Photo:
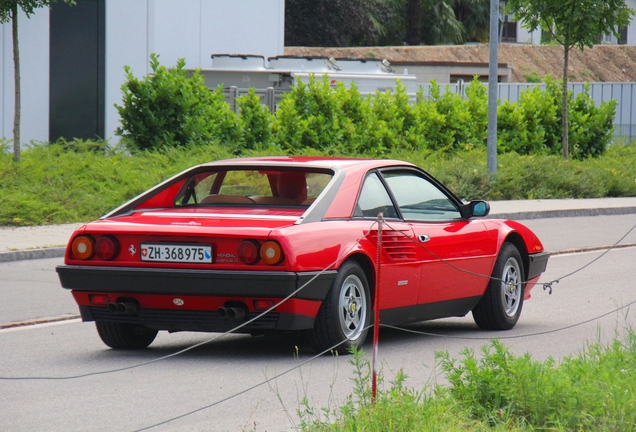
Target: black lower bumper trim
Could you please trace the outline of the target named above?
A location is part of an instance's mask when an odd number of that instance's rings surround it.
[[[323,301],[336,275],[336,271],[316,272],[236,271],[181,269],[133,268],[61,265],[56,268],[62,287],[78,291],[89,291],[162,294],[202,295],[260,297],[272,297],[281,298],[286,297],[302,286],[307,284],[294,298]]]
[[[529,266],[527,280],[529,280],[539,276],[539,275],[545,271],[550,254],[549,252],[543,252],[529,255]]]
[[[222,317],[215,311],[171,310],[142,308],[137,315],[120,315],[110,312],[106,307],[80,306],[80,312],[83,321],[117,322],[122,323],[137,324],[158,330],[176,331],[225,332],[232,330],[241,324],[257,317],[259,313],[251,313],[241,321],[233,321]],[[306,316],[282,313],[268,313],[238,330],[237,333],[257,333],[278,330],[301,330],[313,328],[314,319]]]

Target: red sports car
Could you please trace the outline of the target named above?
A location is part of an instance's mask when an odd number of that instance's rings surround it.
[[[304,331],[318,351],[333,347],[342,352],[364,343],[371,320],[375,293],[379,289],[380,322],[393,325],[463,315],[471,311],[478,327],[491,330],[511,329],[518,320],[524,303],[550,258],[535,234],[518,222],[483,218],[490,210],[485,201],[463,202],[430,175],[410,163],[394,160],[298,157],[266,157],[216,161],[188,169],[135,198],[96,221],[85,224],[71,235],[63,264],[57,268],[62,287],[71,290],[84,321],[94,321],[102,341],[111,348],[130,349],[146,348],[160,331],[238,332],[260,334],[276,331]]]

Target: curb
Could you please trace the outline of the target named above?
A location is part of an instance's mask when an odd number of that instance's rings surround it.
[[[16,261],[36,259],[55,258],[63,257],[65,253],[66,247],[57,247],[53,248],[33,249],[5,252],[0,252],[0,263],[12,262]]]
[[[610,215],[617,215],[636,214],[636,207],[611,207],[607,208],[576,209],[556,210],[534,211],[526,212],[501,213],[491,214],[486,218],[497,219],[528,220],[535,219],[569,217],[584,217]]]

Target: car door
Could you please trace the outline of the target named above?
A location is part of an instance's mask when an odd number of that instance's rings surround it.
[[[433,303],[472,298],[482,295],[488,283],[496,252],[496,238],[488,231],[481,220],[462,218],[459,201],[434,180],[418,170],[401,169],[382,170],[382,175],[398,208],[399,215],[412,229],[421,251],[421,274],[418,304]]]
[[[377,217],[381,212],[385,221],[390,224],[390,228],[383,224],[382,241],[383,263],[381,271],[380,296],[380,308],[382,312],[383,322],[403,321],[399,317],[409,316],[411,307],[416,306],[419,295],[421,271],[420,266],[422,252],[418,246],[411,225],[403,223],[398,217],[398,212],[383,182],[377,172],[371,172],[366,177],[355,208],[353,219],[367,225],[364,229],[366,247],[371,251],[377,250],[378,232]]]

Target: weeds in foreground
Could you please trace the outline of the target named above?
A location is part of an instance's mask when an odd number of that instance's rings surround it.
[[[559,431],[636,431],[636,335],[630,327],[626,335],[607,344],[599,342],[591,344],[579,355],[563,359],[559,364],[552,357],[544,361],[533,360],[529,354],[515,355],[504,344],[497,340],[482,348],[481,357],[468,349],[463,351],[459,360],[451,358],[447,351],[437,353],[438,364],[446,374],[449,384],[418,391],[404,387],[406,375],[401,369],[386,389],[379,389],[376,402],[372,403],[370,392],[370,362],[360,351],[353,351],[350,361],[354,368],[352,393],[341,407],[320,417],[305,403],[298,412],[303,430],[318,431],[456,431],[463,430],[486,431],[544,430]]]

